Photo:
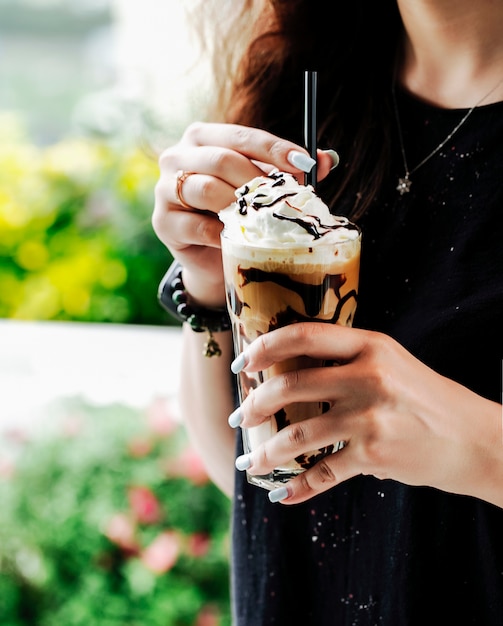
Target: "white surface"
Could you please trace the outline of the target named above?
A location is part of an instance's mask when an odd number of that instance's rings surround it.
[[[174,397],[178,388],[181,335],[179,328],[101,324],[79,324],[71,322],[22,322],[0,319],[0,427],[20,426],[23,422],[36,420],[50,404],[59,399],[79,397],[92,404],[103,405],[119,402],[132,406],[144,407],[155,397]]]

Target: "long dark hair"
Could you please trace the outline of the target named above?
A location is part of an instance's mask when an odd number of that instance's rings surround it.
[[[319,193],[334,210],[358,219],[373,201],[388,173],[391,131],[394,121],[390,95],[396,55],[402,31],[401,21],[395,0],[268,0],[259,5],[251,0],[243,0],[241,7],[241,21],[229,26],[227,32],[235,38],[225,51],[218,50],[219,63],[227,60],[227,80],[220,83],[220,107],[225,121],[258,127],[303,144],[303,81],[305,68],[318,71],[318,144],[320,148],[334,148],[340,153],[341,163],[319,187]],[[243,38],[249,41],[236,62],[236,45]],[[242,34],[241,27],[252,22],[251,32]]]

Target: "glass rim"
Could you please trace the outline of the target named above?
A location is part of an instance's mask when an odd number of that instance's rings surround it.
[[[221,230],[220,238],[232,245],[261,250],[276,250],[281,251],[290,250],[300,250],[313,251],[322,248],[330,248],[344,246],[359,243],[361,244],[362,236],[362,231],[360,227],[353,223],[350,231],[357,231],[357,236],[353,238],[349,238],[338,241],[323,241],[323,236],[310,242],[302,242],[290,241],[282,243],[267,243],[268,240],[258,241],[243,241],[245,240],[236,241],[227,231],[225,227]]]

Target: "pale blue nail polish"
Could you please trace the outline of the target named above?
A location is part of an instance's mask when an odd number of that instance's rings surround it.
[[[330,149],[325,151],[324,152],[328,155],[329,155],[332,161],[332,165],[330,169],[330,171],[337,167],[339,163],[339,156],[337,152],[334,150]]]
[[[228,424],[233,428],[234,428],[238,427],[241,423],[243,418],[241,413],[241,409],[239,407],[233,411],[230,415],[228,419]]]
[[[235,374],[237,374],[243,370],[246,365],[247,361],[247,358],[244,352],[243,352],[237,356],[231,364],[231,371]]]
[[[243,471],[248,469],[251,465],[251,460],[249,455],[245,454],[238,456],[235,461],[235,466],[238,470]]]
[[[289,495],[287,487],[283,486],[269,492],[268,495],[270,502],[275,503],[285,499]]]
[[[304,153],[295,151],[290,151],[287,156],[287,160],[294,166],[306,173],[310,172],[316,163],[316,160],[312,158]]]

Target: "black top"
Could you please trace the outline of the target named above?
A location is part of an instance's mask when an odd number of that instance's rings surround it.
[[[358,476],[303,504],[290,506],[269,503],[266,490],[247,484],[244,473],[237,471],[233,518],[233,597],[236,626],[284,625],[289,626],[465,626],[500,626],[503,622],[503,510],[475,498],[453,495],[425,487],[410,487],[394,481]],[[393,180],[385,196],[361,221],[363,231],[360,294],[355,326],[387,332],[428,365],[486,397],[501,402],[503,279],[503,103],[478,107],[448,145],[411,175],[411,192],[402,196],[394,189],[404,170],[398,140]],[[467,111],[439,110],[400,92],[398,98],[408,164],[411,170],[443,140]]]

